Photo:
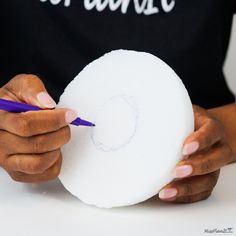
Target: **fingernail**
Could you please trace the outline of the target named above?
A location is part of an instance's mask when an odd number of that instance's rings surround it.
[[[168,189],[164,189],[159,192],[159,198],[164,199],[168,199],[176,196],[177,194],[177,189],[175,188],[166,188]]]
[[[181,166],[177,166],[174,171],[173,173],[173,177],[176,178],[182,178],[188,176],[192,173],[193,169],[191,165],[183,165]]]
[[[70,123],[76,119],[78,115],[76,114],[78,113],[72,110],[68,110],[65,115],[65,119],[67,123]]]
[[[187,144],[183,147],[182,154],[185,155],[189,155],[195,152],[199,147],[199,143],[195,141],[193,142],[192,142],[188,144]]]
[[[56,105],[55,101],[50,97],[48,93],[44,92],[40,92],[39,94],[38,92],[37,98],[38,102],[44,107],[49,108],[54,108]]]

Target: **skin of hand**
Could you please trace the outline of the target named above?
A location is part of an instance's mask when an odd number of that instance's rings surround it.
[[[0,89],[0,98],[21,102],[41,107],[44,110],[38,111],[32,111],[21,113],[11,113],[4,111],[0,111],[0,166],[6,170],[13,180],[22,182],[35,183],[52,180],[58,176],[61,168],[62,158],[60,148],[70,140],[70,130],[68,125],[77,118],[77,113],[72,110],[64,108],[58,109],[53,109],[57,105],[47,92],[41,80],[36,75],[30,75],[22,74],[16,76]]]
[[[159,198],[164,201],[179,203],[189,203],[207,199],[211,194],[217,182],[220,172],[220,168],[236,160],[235,156],[236,150],[236,104],[233,104],[208,110],[195,105],[193,107],[195,122],[195,131],[185,139],[182,151],[184,158],[178,163],[173,172],[174,181],[173,181],[163,188],[159,193]]]

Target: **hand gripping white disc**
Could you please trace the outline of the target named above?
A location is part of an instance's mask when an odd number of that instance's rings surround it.
[[[171,173],[178,162],[182,158],[181,151],[184,139],[194,130],[194,120],[191,102],[187,92],[182,82],[171,68],[157,57],[147,53],[122,50],[118,50],[109,53],[91,63],[70,83],[61,97],[58,107],[67,107],[77,110],[80,117],[96,124],[95,128],[71,126],[71,141],[62,148],[63,160],[62,169],[59,178],[66,189],[85,203],[107,208],[130,205],[141,202],[155,195],[168,183],[172,180]]]

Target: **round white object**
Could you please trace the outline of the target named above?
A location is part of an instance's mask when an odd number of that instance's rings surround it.
[[[173,70],[160,59],[148,53],[123,50],[117,50],[109,53],[91,63],[70,83],[61,97],[58,107],[67,107],[77,110],[80,117],[96,124],[94,128],[71,126],[72,137],[70,142],[62,148],[63,160],[62,169],[59,178],[66,189],[85,203],[105,208],[124,206],[135,204],[143,201],[157,194],[160,190],[173,179],[171,174],[175,166],[182,158],[181,150],[184,140],[194,129],[194,120],[192,106],[189,96],[182,82]]]

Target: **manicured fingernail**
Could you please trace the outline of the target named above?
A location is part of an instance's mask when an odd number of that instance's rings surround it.
[[[175,188],[166,188],[168,189],[164,189],[159,192],[159,198],[164,199],[168,199],[176,196],[177,194],[177,189]]]
[[[39,94],[38,92],[37,98],[38,102],[44,107],[49,108],[54,108],[56,105],[55,101],[50,97],[48,93],[44,92],[40,92]]]
[[[182,154],[185,155],[189,155],[195,152],[199,147],[199,143],[195,141],[193,142],[192,142],[188,144],[187,144],[183,147]]]
[[[70,123],[76,119],[78,115],[76,114],[78,113],[72,110],[68,110],[65,115],[65,119],[67,123]]]
[[[176,178],[182,178],[188,176],[192,173],[193,169],[191,165],[183,165],[181,166],[177,166],[174,171],[173,173],[173,177]]]

